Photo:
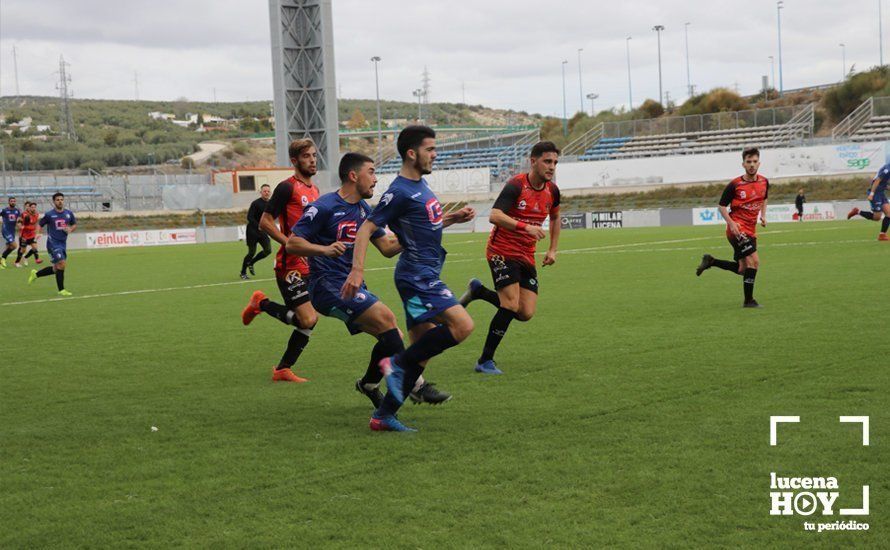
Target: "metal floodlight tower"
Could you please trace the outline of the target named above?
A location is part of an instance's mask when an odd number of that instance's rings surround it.
[[[656,31],[657,35],[658,53],[658,66],[659,88],[659,103],[664,105],[666,103],[664,98],[662,84],[662,74],[661,51],[661,32],[666,28],[662,25],[655,25],[652,30]]]
[[[585,96],[590,100],[591,108],[591,115],[592,117],[596,116],[596,114],[594,106],[594,100],[598,98],[600,96],[596,93],[589,93]]]
[[[287,147],[293,139],[311,138],[318,149],[318,170],[335,172],[339,159],[338,116],[333,45],[332,0],[269,0],[274,94],[274,108],[276,132],[276,158],[280,166],[291,166]],[[329,182],[323,182],[323,187],[329,187]]]

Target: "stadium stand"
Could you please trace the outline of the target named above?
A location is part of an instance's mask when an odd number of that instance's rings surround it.
[[[766,109],[728,113],[602,123],[567,145],[564,153],[568,155],[578,155],[578,161],[589,161],[641,157],[713,153],[737,149],[750,145],[762,147],[785,147],[799,144],[804,139],[813,135],[814,121],[814,106],[810,104],[799,108]]]
[[[832,138],[836,141],[842,141],[846,140],[857,142],[880,141],[890,139],[890,97],[884,96],[882,97],[872,97],[868,99],[837,125],[832,132]]]

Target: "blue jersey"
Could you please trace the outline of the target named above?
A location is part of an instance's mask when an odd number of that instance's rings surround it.
[[[890,163],[889,163],[882,166],[878,171],[874,179],[878,179],[879,181],[877,188],[876,186],[875,194],[877,195],[885,193],[888,185],[888,181],[890,181]]]
[[[22,213],[18,208],[11,208],[7,207],[0,211],[0,216],[2,216],[2,229],[4,234],[13,234],[15,230],[16,224]]]
[[[59,243],[66,243],[68,235],[65,229],[76,224],[76,219],[73,213],[69,210],[65,209],[60,211],[53,209],[46,212],[39,222],[40,227],[46,226],[48,238]]]
[[[441,246],[443,227],[443,213],[440,203],[424,179],[417,181],[408,179],[400,175],[394,180],[368,218],[379,227],[388,226],[396,235],[403,249],[395,271],[396,278],[416,277],[433,280],[438,279],[442,269],[446,252]]]
[[[291,232],[313,244],[326,246],[339,241],[347,246],[346,252],[337,258],[330,258],[323,256],[309,256],[311,281],[328,275],[345,280],[352,268],[354,241],[359,228],[371,212],[370,206],[362,200],[354,204],[347,202],[336,192],[331,192],[320,197],[306,208],[301,218],[292,228]],[[376,239],[385,235],[385,231],[380,227],[372,234],[371,239]]]

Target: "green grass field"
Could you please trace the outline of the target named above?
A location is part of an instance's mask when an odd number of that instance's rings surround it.
[[[506,375],[486,379],[472,371],[494,309],[480,301],[468,307],[478,326],[469,341],[433,360],[425,375],[456,397],[441,407],[406,405],[400,417],[421,432],[411,435],[369,432],[370,404],[351,387],[365,367],[373,339],[363,335],[350,338],[338,320],[322,319],[296,371],[312,380],[302,385],[273,384],[268,377],[287,339],[288,328],[264,315],[245,328],[238,315],[253,289],[277,295],[268,259],[251,283],[236,280],[244,246],[231,244],[71,252],[67,283],[75,298],[56,301],[52,277],[26,286],[27,269],[0,271],[0,311],[6,340],[0,366],[0,547],[320,547],[755,547],[887,547],[890,507],[887,286],[890,243],[876,242],[877,224],[839,222],[803,225],[775,224],[760,234],[761,262],[756,294],[764,309],[742,310],[740,278],[714,268],[696,279],[693,271],[703,251],[725,258],[731,254],[719,227],[659,228],[564,232],[558,264],[542,271],[538,314],[531,322],[513,324],[496,358]],[[782,476],[836,476],[840,484],[839,508],[859,508],[862,484],[870,484],[870,516],[770,517],[770,471]],[[482,255],[485,235],[450,235],[444,280],[457,292],[473,274],[491,282]],[[368,286],[403,317],[391,279],[393,262],[371,253]],[[802,522],[869,522],[869,532],[806,532]],[[769,446],[770,415],[801,415],[801,423],[780,426],[778,447]],[[838,423],[840,415],[870,415],[870,447],[862,446],[860,425]]]

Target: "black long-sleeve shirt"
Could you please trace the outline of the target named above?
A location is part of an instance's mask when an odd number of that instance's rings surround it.
[[[806,201],[805,195],[801,194],[798,194],[795,199],[795,204],[797,209],[802,209],[803,205]]]
[[[268,201],[262,198],[258,198],[250,204],[247,214],[247,229],[249,230],[260,231],[259,224],[261,217],[266,208]]]

